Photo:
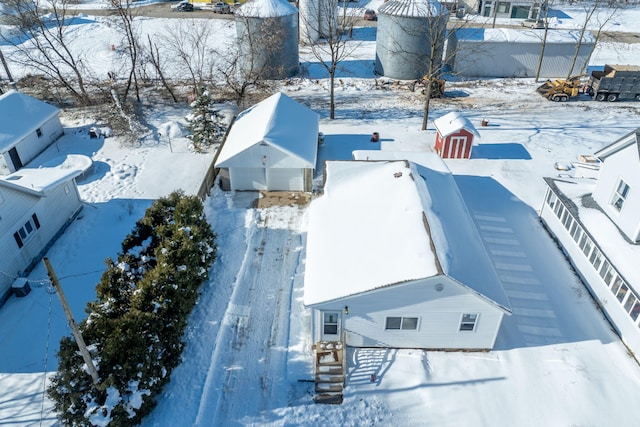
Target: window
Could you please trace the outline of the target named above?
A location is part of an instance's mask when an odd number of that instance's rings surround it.
[[[628,291],[628,288],[626,284],[622,284],[617,294],[616,293],[616,298],[621,302],[623,301]]]
[[[385,330],[417,330],[418,321],[418,317],[386,317]]]
[[[17,231],[13,235],[16,242],[19,248],[21,248],[24,246],[24,242],[31,236],[34,231],[40,228],[40,224],[36,214],[34,213],[30,219]]]
[[[601,265],[602,261],[602,255],[600,251],[596,248],[594,248],[590,258],[590,262],[591,262],[596,271],[598,271]]]
[[[634,294],[630,294],[626,301],[624,305],[624,308],[627,313],[629,313],[632,311],[631,310],[638,301]]]
[[[498,2],[498,7],[497,9],[498,13],[507,13],[509,12],[510,4],[509,2]]]
[[[556,203],[557,199],[557,197],[553,192],[549,191],[548,194],[547,200],[547,204],[553,209]]]
[[[618,276],[616,276],[616,277],[611,288],[612,293],[615,295],[618,291],[622,285],[623,283],[622,279]]]
[[[463,314],[462,317],[459,330],[462,331],[474,331],[477,322],[478,314],[473,313],[475,314]]]
[[[629,185],[621,179],[620,179],[611,200],[611,205],[619,212],[621,211],[630,189]]]
[[[338,335],[338,312],[325,312],[323,322],[323,333],[330,335]]]
[[[40,128],[38,128],[37,130],[36,128],[36,133],[38,138],[42,137],[42,132]]]

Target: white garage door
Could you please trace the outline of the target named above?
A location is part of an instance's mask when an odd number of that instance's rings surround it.
[[[303,191],[304,189],[303,169],[295,169],[271,168],[266,171],[268,189],[272,191]]]
[[[264,168],[230,168],[229,172],[230,184],[230,188],[233,190],[267,190],[267,182]]]

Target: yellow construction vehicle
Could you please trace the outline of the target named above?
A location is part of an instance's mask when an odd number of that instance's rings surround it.
[[[574,76],[567,79],[548,80],[542,85],[535,90],[541,95],[549,100],[557,102],[562,102],[566,101],[571,97],[577,97],[583,90],[583,86],[581,80],[581,76]]]

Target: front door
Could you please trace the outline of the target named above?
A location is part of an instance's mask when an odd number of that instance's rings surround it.
[[[9,154],[12,164],[13,169],[12,171],[10,167],[11,172],[15,172],[23,167],[23,165],[16,148],[14,147],[9,150]]]
[[[322,311],[322,341],[340,341],[341,337],[341,312],[337,311]]]

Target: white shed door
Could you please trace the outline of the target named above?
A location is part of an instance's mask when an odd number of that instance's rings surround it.
[[[272,168],[266,170],[266,173],[268,190],[277,191],[304,191],[303,169]]]
[[[265,169],[261,168],[229,168],[230,186],[232,190],[267,190],[267,183]]]

